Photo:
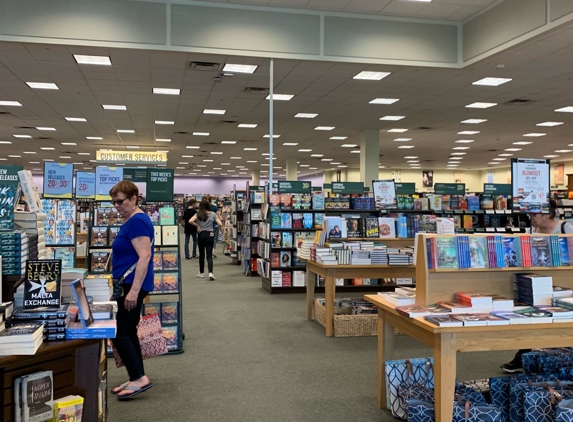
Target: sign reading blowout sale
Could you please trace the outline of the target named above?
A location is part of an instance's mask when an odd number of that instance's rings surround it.
[[[174,169],[147,169],[146,196],[146,200],[150,202],[168,202],[173,201],[174,181]]]

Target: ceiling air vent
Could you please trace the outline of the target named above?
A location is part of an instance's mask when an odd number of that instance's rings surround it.
[[[0,115],[9,115],[12,113],[1,111],[0,110]]]
[[[35,129],[35,127],[30,127],[23,126],[19,127],[16,128],[26,130],[32,129]]]
[[[269,88],[253,87],[246,87],[244,91],[248,93],[261,94],[265,95],[269,93]]]
[[[500,150],[493,149],[489,149],[488,152],[497,152]]]
[[[516,99],[505,102],[504,104],[509,105],[520,105],[527,104],[532,102],[532,100],[522,99]]]
[[[188,132],[175,132],[175,134],[185,135],[189,135],[192,133]]]
[[[187,63],[187,68],[192,70],[199,71],[214,71],[218,72],[219,71],[223,68],[223,64],[220,63],[208,62],[191,61]]]
[[[208,145],[218,145],[218,143],[214,142],[206,142],[203,144]]]
[[[416,130],[429,130],[433,129],[430,127],[422,126],[415,129]]]
[[[36,139],[41,140],[50,140],[53,138],[47,137],[39,137]]]
[[[238,121],[226,120],[224,120],[219,123],[221,123],[227,125],[233,125],[238,123]]]

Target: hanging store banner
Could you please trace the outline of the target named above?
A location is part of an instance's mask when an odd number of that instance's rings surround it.
[[[147,169],[146,194],[146,202],[172,202],[174,193],[174,169],[159,169],[153,168],[151,169]]]
[[[14,227],[14,213],[15,205],[20,198],[17,198],[19,182],[18,170],[19,171],[23,170],[23,166],[3,165],[0,168],[0,230],[12,230]]]
[[[69,163],[62,163],[44,162],[44,169],[43,198],[73,198],[73,164]]]
[[[131,181],[135,183],[146,183],[147,179],[147,168],[124,168],[123,173],[123,180],[127,180]]]
[[[484,186],[484,194],[497,195],[504,195],[511,196],[512,193],[511,184],[495,184],[485,183]]]
[[[464,183],[434,183],[434,193],[437,194],[462,195],[465,195],[466,191]]]
[[[332,194],[358,194],[362,195],[364,192],[364,182],[332,182]]]
[[[131,151],[96,150],[96,161],[99,163],[114,163],[137,164],[162,164],[167,162],[167,152]]]
[[[113,186],[123,179],[123,167],[115,167],[97,166],[96,169],[96,188],[95,199],[99,201],[107,201],[111,200],[109,192]]]
[[[96,174],[93,172],[79,172],[79,170],[76,174],[75,197],[82,199],[95,199],[96,189]]]
[[[278,181],[278,193],[311,193],[311,181]]]
[[[398,183],[398,181],[395,185],[396,190],[396,194],[400,194],[404,195],[413,194],[416,192],[416,188],[415,183]]]

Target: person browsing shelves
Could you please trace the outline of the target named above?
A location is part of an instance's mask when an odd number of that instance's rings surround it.
[[[220,226],[222,225],[221,221],[215,212],[211,211],[209,200],[201,200],[198,211],[189,221],[189,223],[197,228],[199,252],[199,265],[200,271],[197,277],[204,278],[204,264],[205,256],[207,257],[208,271],[210,280],[215,280],[215,277],[213,273],[213,255],[212,255],[215,238],[214,222]]]
[[[531,233],[552,234],[573,234],[573,225],[564,221],[561,221],[555,200],[550,199],[549,204],[549,213],[530,213],[531,229]],[[500,366],[502,370],[508,373],[514,373],[523,372],[521,358],[522,354],[529,352],[531,349],[520,349],[511,361]]]
[[[197,213],[196,206],[197,202],[195,198],[191,198],[188,202],[188,207],[185,211],[182,219],[184,223],[185,239],[185,259],[197,258],[197,228],[189,223],[189,220]],[[192,250],[194,254],[190,255],[189,248],[189,243],[191,237],[193,242]]]

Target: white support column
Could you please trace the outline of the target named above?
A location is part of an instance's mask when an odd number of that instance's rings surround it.
[[[297,172],[298,168],[297,163],[297,158],[295,157],[288,157],[286,160],[286,180],[291,181],[296,181],[297,179]]]
[[[360,181],[364,182],[364,186],[371,186],[372,180],[378,179],[379,169],[379,130],[367,130],[363,132],[363,136],[360,142]]]
[[[251,186],[259,186],[260,184],[260,170],[258,169],[253,169],[252,172]]]

